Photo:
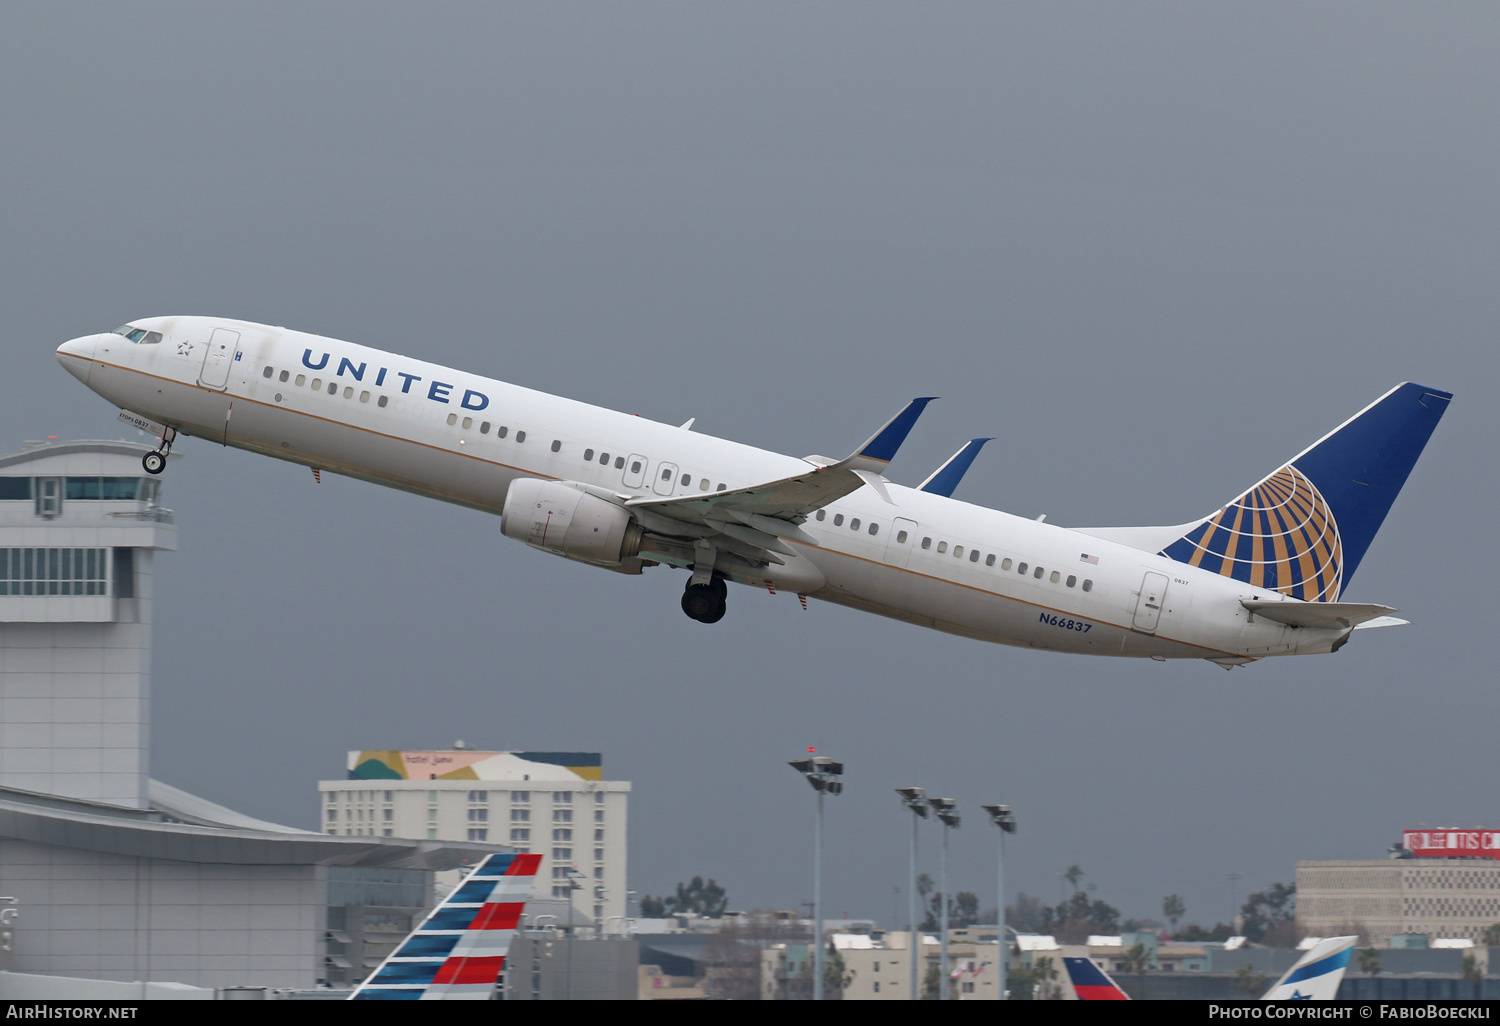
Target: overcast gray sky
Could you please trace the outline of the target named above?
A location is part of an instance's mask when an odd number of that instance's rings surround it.
[[[0,37],[0,294],[6,325],[0,449],[37,437],[128,437],[111,409],[55,365],[56,344],[142,315],[204,313],[282,324],[436,361],[793,454],[845,454],[912,395],[939,395],[890,471],[913,485],[968,437],[995,435],[957,497],[1068,525],[1180,522],[1220,505],[1398,381],[1413,379],[1458,395],[1345,597],[1398,606],[1414,626],[1362,633],[1338,655],[1269,661],[1229,673],[1206,663],[1111,662],[984,645],[824,605],[734,588],[726,620],[706,628],[679,612],[680,572],[621,578],[532,551],[500,535],[498,519],[188,439],[164,479],[164,502],[179,511],[181,550],[157,561],[154,775],[256,815],[313,828],[317,780],[342,776],[346,749],[471,745],[603,751],[607,777],[632,780],[630,876],[637,891],[658,894],[697,872],[723,882],[735,907],[791,906],[810,897],[812,792],[784,764],[811,744],[848,764],[847,794],[829,804],[830,910],[891,920],[906,873],[906,820],[891,789],[913,783],[962,803],[950,879],[992,904],[994,838],[977,805],[1008,800],[1022,824],[1009,850],[1011,886],[1057,901],[1060,872],[1075,862],[1127,916],[1159,915],[1162,895],[1183,894],[1191,922],[1228,916],[1231,872],[1244,892],[1292,877],[1297,859],[1380,857],[1403,826],[1495,824],[1497,699],[1492,664],[1495,484],[1500,8],[1478,4],[1256,3],[1208,4],[122,4],[10,3]]]

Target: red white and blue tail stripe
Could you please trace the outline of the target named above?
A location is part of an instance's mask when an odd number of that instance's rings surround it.
[[[1130,1000],[1128,996],[1109,975],[1087,958],[1064,957],[1063,961],[1075,991],[1080,1000]]]
[[[540,854],[498,854],[487,857],[351,995],[349,1000],[432,1000],[453,999],[488,1000],[492,997],[541,860]]]

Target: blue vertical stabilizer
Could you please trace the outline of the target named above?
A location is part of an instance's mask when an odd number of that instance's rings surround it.
[[[1354,573],[1450,401],[1452,393],[1403,382],[1221,510],[1197,524],[1160,554],[1272,591],[1307,601],[1336,601]]]

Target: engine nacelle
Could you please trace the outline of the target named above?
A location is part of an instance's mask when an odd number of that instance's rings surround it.
[[[548,552],[592,563],[615,566],[632,559],[639,551],[642,531],[624,508],[569,484],[521,477],[510,484],[502,513],[502,532],[507,536]]]

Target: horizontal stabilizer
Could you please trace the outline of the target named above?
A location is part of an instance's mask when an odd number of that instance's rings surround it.
[[[1386,627],[1408,625],[1410,621],[1392,616],[1381,616],[1355,625],[1356,630]]]
[[[1253,614],[1294,627],[1329,629],[1348,629],[1379,618],[1385,618],[1396,611],[1393,607],[1376,604],[1333,602],[1259,601],[1244,600],[1241,604]]]
[[[974,461],[979,451],[990,438],[976,438],[967,443],[918,486],[919,490],[946,497],[950,497]]]

